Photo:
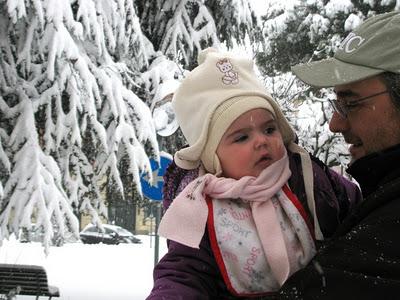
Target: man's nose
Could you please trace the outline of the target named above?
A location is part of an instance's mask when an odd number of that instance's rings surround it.
[[[329,128],[331,132],[338,133],[344,132],[348,130],[349,128],[349,124],[347,118],[344,117],[335,111],[334,111],[330,121],[329,124]]]

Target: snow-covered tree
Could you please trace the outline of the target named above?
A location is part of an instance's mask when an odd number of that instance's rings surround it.
[[[18,231],[19,227],[30,227],[32,221],[44,229],[44,244],[48,246],[55,233],[63,239],[69,232],[78,235],[78,222],[75,213],[86,213],[92,216],[93,222],[100,223],[100,215],[108,215],[100,193],[103,184],[124,198],[127,183],[121,179],[121,169],[132,179],[131,183],[140,193],[139,172],[150,169],[148,155],[159,156],[153,121],[148,106],[138,97],[147,95],[139,73],[148,66],[149,59],[154,54],[140,28],[140,21],[131,0],[110,1],[24,0],[4,1],[0,2],[0,220],[0,241]]]
[[[44,244],[49,245],[56,235],[61,242],[70,233],[77,236],[79,229],[77,215],[84,213],[92,216],[92,222],[99,224],[102,216],[107,217],[107,207],[123,201],[131,203],[140,199],[139,173],[150,171],[149,156],[158,157],[158,144],[150,109],[163,84],[170,80],[179,80],[195,65],[198,52],[207,47],[224,44],[228,47],[254,40],[255,17],[247,0],[158,0],[154,1],[134,0],[0,0],[0,242],[23,227],[29,228],[33,222],[44,231]],[[182,146],[182,137],[178,132],[171,140]]]
[[[141,0],[137,2],[139,14],[142,21],[142,29],[153,45],[156,51],[160,51],[172,60],[178,62],[183,65],[185,69],[191,70],[197,63],[197,56],[201,49],[212,46],[217,48],[222,41],[229,47],[233,46],[233,41],[242,45],[246,36],[253,37],[253,28],[255,19],[248,0],[159,0],[151,1]]]

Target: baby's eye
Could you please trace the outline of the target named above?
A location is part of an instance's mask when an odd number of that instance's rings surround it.
[[[274,126],[269,126],[265,128],[264,131],[266,134],[272,134],[276,131],[276,127]]]
[[[242,135],[239,135],[234,138],[234,142],[237,143],[243,142],[247,140],[248,139],[248,135],[244,134],[240,134]]]

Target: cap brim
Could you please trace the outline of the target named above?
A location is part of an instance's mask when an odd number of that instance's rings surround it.
[[[304,64],[300,64],[292,67],[292,72],[300,79],[304,82],[312,86],[319,87],[330,87],[355,82],[385,72],[384,70],[351,64],[342,61],[335,58],[330,58],[323,60]]]

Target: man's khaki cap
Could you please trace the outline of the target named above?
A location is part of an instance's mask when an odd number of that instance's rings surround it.
[[[292,68],[293,73],[306,83],[312,86],[319,87],[330,87],[355,82],[361,80],[386,72],[400,73],[400,12],[391,12],[377,15],[368,19],[347,36],[342,42],[334,57],[314,62],[297,65]]]

